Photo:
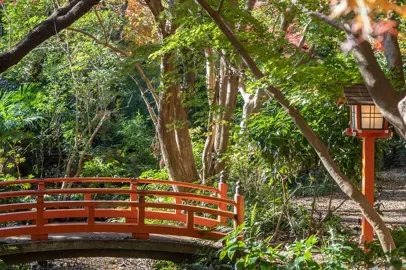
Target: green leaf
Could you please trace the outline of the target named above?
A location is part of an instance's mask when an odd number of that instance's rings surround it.
[[[224,249],[220,252],[219,256],[220,260],[223,260],[227,254],[228,252],[228,250],[227,249]]]

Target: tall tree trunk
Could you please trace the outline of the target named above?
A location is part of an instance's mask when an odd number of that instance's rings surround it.
[[[220,64],[220,73],[219,96],[219,105],[220,113],[216,122],[217,127],[217,131],[215,135],[214,149],[216,154],[216,157],[213,175],[220,173],[225,168],[225,164],[224,155],[226,154],[229,142],[230,134],[230,126],[232,118],[235,108],[237,99],[238,91],[238,84],[239,76],[232,71],[229,65],[231,65],[224,60],[226,59],[221,59]]]
[[[219,68],[218,82],[215,83],[214,63],[212,49],[206,49],[206,79],[210,109],[209,118],[209,131],[207,136],[204,150],[202,156],[202,180],[204,184],[213,176],[218,174],[225,169],[226,162],[224,156],[227,151],[230,137],[230,125],[233,113],[235,109],[237,100],[239,76],[233,72],[229,62],[227,62],[224,55],[226,53],[221,53]]]
[[[375,210],[366,197],[355,187],[339,169],[328,152],[328,150],[319,137],[310,127],[303,117],[289,102],[279,89],[269,85],[266,90],[268,95],[276,100],[286,111],[293,121],[296,126],[301,132],[312,146],[319,157],[325,168],[343,192],[353,200],[360,209],[362,213],[374,228],[379,239],[384,252],[390,252],[396,248],[395,244],[389,230],[380,216]],[[205,0],[196,0],[198,4],[204,8],[212,19],[218,26],[223,33],[241,56],[244,62],[251,71],[255,78],[259,80],[266,77],[259,68],[230,28],[224,21],[220,14],[213,9]]]
[[[175,52],[168,52],[163,55],[161,64],[162,90],[159,94],[158,108],[157,134],[159,139],[162,156],[166,166],[170,179],[179,181],[192,182],[199,180],[199,176],[193,154],[192,147],[192,143],[189,131],[188,115],[183,103],[183,98],[178,71],[175,64],[176,56]],[[174,34],[176,28],[169,19],[163,19],[161,15],[165,8],[160,0],[147,0],[145,1],[152,13],[157,23],[161,40]]]
[[[220,173],[226,166],[225,155],[227,151],[230,138],[230,126],[233,114],[235,110],[239,87],[245,87],[245,80],[234,72],[242,70],[241,64],[238,68],[231,67],[232,63],[226,59],[227,55],[226,52],[219,53],[220,60],[219,71],[219,77],[217,85],[215,82],[215,76],[213,54],[212,49],[206,49],[206,81],[208,92],[210,110],[209,119],[209,131],[206,140],[205,146],[202,157],[202,180],[205,184],[209,178]],[[256,3],[256,0],[249,0],[246,4],[247,11],[252,11]],[[245,25],[240,24],[236,26],[236,32],[245,28]],[[232,5],[236,7],[238,4],[238,0],[233,0]],[[257,104],[261,101],[256,99],[257,103],[254,105],[259,109],[261,105]],[[260,95],[264,93],[263,91],[258,91]]]
[[[216,126],[214,122],[215,113],[214,112],[215,105],[217,105],[218,95],[218,89],[216,86],[216,79],[214,59],[213,50],[212,48],[205,49],[206,65],[206,84],[208,96],[209,111],[208,122],[208,131],[202,156],[202,171],[201,175],[203,184],[209,179],[212,173],[213,153],[214,149],[214,140],[216,132]]]
[[[390,73],[390,80],[395,89],[399,91],[403,91],[405,87],[405,80],[403,68],[403,61],[398,40],[398,35],[394,32],[398,30],[396,28],[392,31],[388,31],[383,34],[383,42],[384,52],[387,62]],[[396,27],[400,24],[396,21]],[[394,18],[389,18],[390,20],[394,20]]]
[[[161,72],[163,76],[163,90],[160,94],[159,98],[158,115],[158,122],[157,129],[163,158],[169,175],[172,180],[192,182],[200,179],[197,171],[192,149],[191,138],[189,132],[189,126],[187,113],[182,101],[182,95],[179,82],[172,77],[176,74],[176,69],[173,64],[173,54],[167,53],[162,58]]]

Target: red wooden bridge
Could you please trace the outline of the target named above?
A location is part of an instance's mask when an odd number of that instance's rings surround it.
[[[131,235],[132,239],[147,240],[152,235],[166,235],[217,240],[223,237],[227,233],[217,228],[234,227],[239,225],[243,222],[244,212],[244,199],[238,188],[233,200],[227,198],[227,183],[220,182],[217,188],[182,182],[146,179],[114,178],[49,178],[47,179],[31,179],[0,182],[0,199],[4,200],[0,207],[0,238],[6,239],[12,237],[29,236],[32,242],[47,242],[50,236],[57,234],[102,233],[125,233]],[[75,187],[67,189],[53,189],[49,187],[61,182],[73,182]],[[97,188],[90,187],[95,184],[107,187]],[[179,191],[171,191],[170,185]],[[108,198],[120,198],[116,200],[104,200]],[[109,218],[120,222],[108,222]],[[22,196],[26,202],[20,203]]]

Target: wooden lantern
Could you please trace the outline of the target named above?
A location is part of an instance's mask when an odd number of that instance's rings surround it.
[[[362,84],[358,84],[351,86],[344,89],[344,94],[347,102],[350,106],[350,128],[346,128],[345,134],[351,136],[362,137],[386,138],[391,137],[392,131],[388,127],[388,121],[384,118],[379,110],[375,105],[367,90],[366,86]]]
[[[375,160],[374,156],[375,152],[375,138],[386,138],[391,137],[392,131],[388,129],[388,123],[383,117],[381,113],[374,103],[365,85],[361,84],[357,84],[344,89],[344,94],[347,102],[351,107],[350,128],[346,129],[345,134],[362,138],[363,147],[362,154],[362,192],[373,206],[374,202],[374,194],[375,168],[374,164]],[[367,243],[373,241],[374,237],[373,227],[369,223],[364,216],[362,219],[362,242]]]

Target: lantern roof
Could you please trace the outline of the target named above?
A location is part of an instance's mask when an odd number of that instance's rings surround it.
[[[348,105],[374,105],[374,103],[365,85],[366,84],[354,84],[354,85],[344,88],[344,95]]]

